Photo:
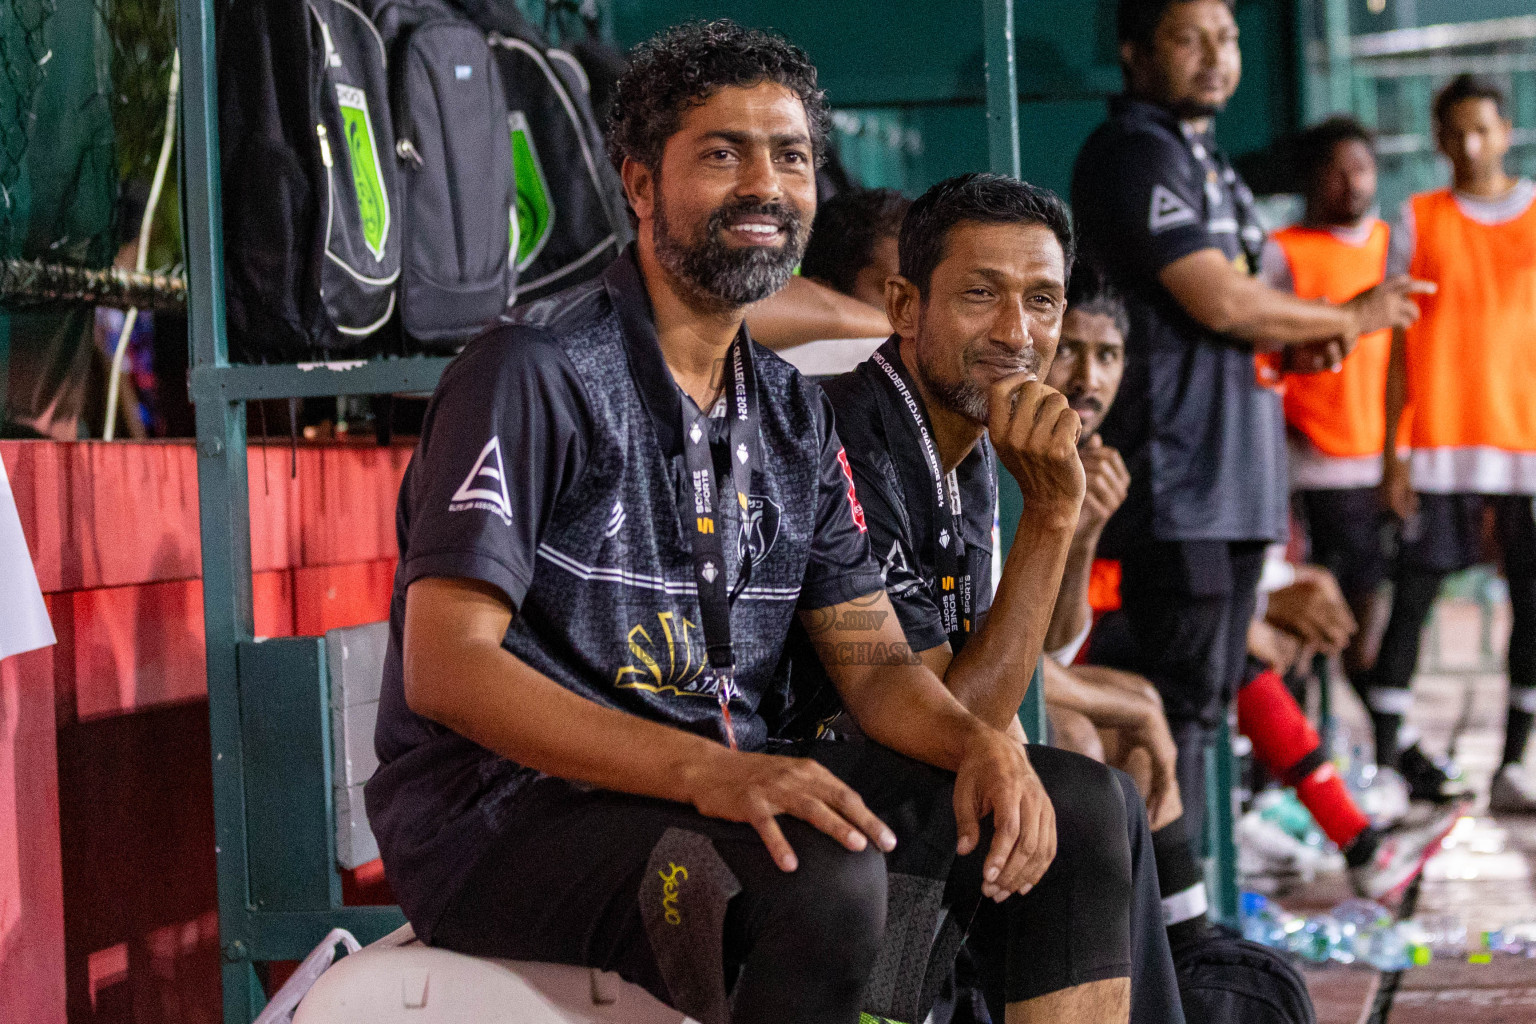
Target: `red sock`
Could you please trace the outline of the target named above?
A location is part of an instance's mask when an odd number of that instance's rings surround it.
[[[1356,805],[1343,780],[1332,762],[1325,762],[1295,786],[1297,797],[1310,812],[1323,832],[1342,849],[1346,849],[1370,825],[1370,821]]]
[[[1255,756],[1270,771],[1295,788],[1299,800],[1312,814],[1318,825],[1340,848],[1346,848],[1369,824],[1369,820],[1358,808],[1334,766],[1322,755],[1320,738],[1278,675],[1271,670],[1261,673],[1237,693],[1239,730],[1252,741]]]

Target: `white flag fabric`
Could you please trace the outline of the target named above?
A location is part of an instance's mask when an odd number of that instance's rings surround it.
[[[22,529],[4,464],[0,459],[0,659],[53,644],[55,639]]]

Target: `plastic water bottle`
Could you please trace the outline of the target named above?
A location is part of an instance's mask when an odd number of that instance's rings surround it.
[[[1288,949],[1289,934],[1301,928],[1304,922],[1257,892],[1245,891],[1240,896],[1241,931],[1245,939],[1273,948]]]
[[[1436,958],[1458,958],[1468,953],[1468,932],[1465,923],[1454,914],[1441,914],[1423,915],[1402,923],[1403,928],[1412,941],[1427,948]]]
[[[1378,903],[1361,899],[1351,899],[1334,908],[1330,915],[1340,923],[1345,933],[1343,945],[1353,960],[1362,961],[1381,971],[1400,971],[1412,966],[1429,962],[1430,954],[1427,948],[1415,942],[1408,930],[1394,922],[1389,911]],[[1336,957],[1346,963],[1351,961]]]

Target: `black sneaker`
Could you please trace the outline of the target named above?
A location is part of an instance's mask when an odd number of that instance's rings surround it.
[[[1424,753],[1418,745],[1414,744],[1403,750],[1399,756],[1397,768],[1409,785],[1410,799],[1438,804],[1445,804],[1465,796],[1465,787],[1461,769],[1450,761],[1440,762]]]

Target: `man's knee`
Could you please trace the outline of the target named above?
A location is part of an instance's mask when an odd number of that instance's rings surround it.
[[[797,855],[798,865],[794,872],[773,871],[754,895],[761,908],[784,926],[796,930],[807,944],[826,943],[856,956],[865,950],[872,958],[885,928],[887,897],[885,856],[872,844],[861,852],[851,852],[820,831],[796,819],[780,817],[780,826]]]
[[[1064,869],[1082,877],[1097,879],[1096,884],[1129,898],[1131,883],[1131,866],[1126,797],[1118,777],[1122,773],[1085,757],[1049,748],[1032,747],[1029,754],[1051,799],[1056,817],[1058,848],[1051,870]]]

